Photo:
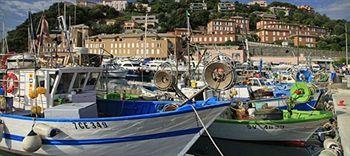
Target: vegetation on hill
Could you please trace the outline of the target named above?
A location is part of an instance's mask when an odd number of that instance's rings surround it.
[[[91,35],[103,33],[122,33],[122,21],[118,21],[113,25],[106,25],[105,22],[106,19],[113,19],[122,15],[113,8],[108,7],[100,5],[95,8],[80,7],[76,7],[76,20],[74,15],[75,7],[72,5],[68,5],[66,8],[67,24],[71,23],[72,25],[79,24],[84,24],[90,26],[91,30]],[[23,23],[19,25],[13,30],[8,32],[8,36],[7,37],[9,49],[11,51],[22,52],[27,51],[28,44],[28,29],[29,21],[27,18]],[[61,5],[60,9],[61,15],[63,12],[63,3],[59,4],[60,3],[55,3],[48,9],[42,12],[37,12],[32,15],[33,21],[33,26],[35,30],[38,26],[41,16],[44,15],[49,24],[50,33],[55,33],[54,30],[59,28],[57,24],[58,9],[57,5]]]
[[[131,16],[140,15],[145,15],[147,10],[141,6],[136,7],[130,3],[123,13],[119,12],[112,8],[99,5],[95,8],[76,7],[76,19],[74,19],[74,5],[67,6],[67,16],[71,16],[71,24],[84,24],[90,26],[91,30],[90,36],[102,33],[122,33],[123,22],[131,19]],[[333,20],[325,15],[322,15],[316,12],[310,13],[297,9],[297,6],[289,3],[279,2],[273,2],[268,5],[271,6],[283,6],[291,9],[287,17],[284,12],[277,12],[276,15],[278,19],[287,23],[295,23],[323,27],[329,32],[329,35],[318,39],[317,49],[321,49],[342,51],[340,50],[345,50],[345,31],[344,26],[346,22],[350,31],[350,23],[344,20]],[[247,38],[253,41],[257,41],[257,36],[253,34],[256,28],[256,24],[261,18],[256,15],[263,13],[271,13],[267,8],[263,8],[258,5],[250,6],[238,2],[234,2],[236,7],[234,11],[218,13],[217,8],[217,4],[220,0],[206,0],[208,10],[194,11],[190,11],[191,25],[191,29],[197,29],[201,26],[206,26],[210,20],[218,18],[227,18],[238,15],[250,20],[250,29],[252,35]],[[190,7],[190,3],[195,2],[203,2],[196,0],[182,0],[178,3],[173,0],[153,0],[148,2],[147,0],[137,0],[137,2],[143,3],[147,3],[153,8],[149,14],[150,15],[156,15],[159,21],[157,26],[158,32],[165,32],[172,31],[176,28],[182,28],[187,27],[186,20],[186,12]],[[8,39],[9,49],[12,51],[21,52],[26,50],[27,44],[27,36],[28,20],[19,25],[15,30],[8,32]],[[34,27],[36,28],[41,15],[44,14],[49,23],[50,30],[56,29],[57,25],[57,2],[47,10],[33,14],[33,19]],[[114,25],[107,25],[104,21],[108,19],[113,19],[116,21]],[[63,6],[59,12],[63,13]]]

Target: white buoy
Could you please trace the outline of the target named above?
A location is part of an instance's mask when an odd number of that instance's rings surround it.
[[[41,123],[36,123],[33,128],[33,131],[37,134],[41,136],[48,137],[53,137],[58,133],[57,129],[51,127],[51,126]]]
[[[326,148],[341,148],[341,147],[340,143],[333,139],[330,139],[328,138],[323,142],[324,148],[328,149]]]
[[[338,156],[337,150],[328,148],[323,150],[322,150],[319,155],[320,156]]]
[[[23,140],[22,144],[23,144],[22,148],[27,152],[31,152],[32,153],[36,151],[41,148],[42,144],[42,141],[40,136],[38,135],[32,130]]]

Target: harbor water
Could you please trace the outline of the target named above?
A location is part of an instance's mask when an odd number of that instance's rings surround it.
[[[306,143],[305,147],[298,147],[294,146],[280,145],[276,143],[259,143],[253,142],[237,141],[218,139],[213,139],[218,146],[224,155],[231,156],[235,155],[238,156],[259,156],[263,155],[276,156],[282,156],[280,155],[289,156],[309,156],[318,155],[321,150],[323,149],[320,141],[316,138],[318,137],[314,136]],[[208,137],[202,136],[197,141],[191,148],[187,153],[192,155],[199,156],[219,156],[219,154],[212,143]]]

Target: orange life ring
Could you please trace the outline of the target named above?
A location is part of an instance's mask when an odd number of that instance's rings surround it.
[[[16,75],[13,73],[12,72],[8,73],[9,74],[3,76],[3,80],[2,85],[3,90],[7,92],[8,93],[12,93],[15,89],[16,88],[18,87],[18,79]],[[7,81],[9,80],[11,79],[13,80],[13,84],[9,86],[7,86]]]

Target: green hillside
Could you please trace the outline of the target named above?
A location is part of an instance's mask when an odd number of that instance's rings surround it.
[[[129,20],[134,15],[145,15],[146,11],[144,8],[137,8],[130,3],[126,10],[122,13],[105,6],[98,6],[95,8],[87,8],[77,7],[76,16],[76,23],[74,17],[74,5],[67,6],[67,16],[71,16],[71,24],[87,24],[92,29],[91,34],[92,35],[103,33],[122,33],[122,25],[125,20]],[[323,27],[329,31],[330,35],[325,38],[319,38],[317,48],[320,49],[341,51],[345,51],[345,30],[344,26],[346,22],[345,20],[333,20],[326,16],[318,13],[310,13],[298,10],[296,6],[292,4],[279,2],[273,2],[268,5],[271,6],[285,6],[291,8],[289,16],[285,16],[283,12],[278,12],[277,17],[278,19],[288,23],[296,23],[315,26]],[[261,19],[256,15],[263,12],[268,13],[272,13],[266,8],[262,8],[257,5],[251,6],[237,2],[235,2],[236,6],[236,10],[232,12],[218,13],[216,7],[219,0],[208,0],[207,3],[208,10],[197,11],[191,12],[191,23],[192,29],[196,29],[202,26],[206,26],[211,19],[222,18],[228,18],[235,15],[243,16],[250,19],[250,30],[254,32],[256,26],[256,22]],[[157,25],[158,32],[165,32],[172,31],[178,27],[186,27],[186,10],[188,10],[190,2],[198,2],[195,0],[181,0],[179,4],[172,0],[154,0],[148,4],[152,7],[152,11],[148,14],[156,15],[159,20],[158,27]],[[27,43],[27,34],[28,20],[18,26],[15,30],[8,32],[8,42],[10,50],[18,52],[26,51]],[[58,11],[57,3],[43,12],[38,12],[33,15],[34,23],[36,28],[42,14],[45,14],[50,26],[50,30],[54,30],[57,24],[56,19]],[[105,19],[115,19],[116,23],[111,26],[104,24]],[[249,39],[256,40],[256,36],[254,36]],[[145,0],[138,0],[141,2],[148,2]],[[63,13],[63,6],[59,12]],[[348,22],[348,27],[350,30],[350,23]]]

